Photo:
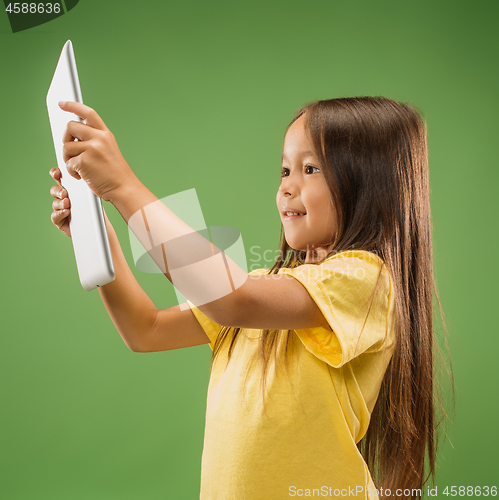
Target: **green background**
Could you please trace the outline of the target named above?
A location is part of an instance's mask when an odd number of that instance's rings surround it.
[[[0,371],[2,381],[0,495],[9,500],[192,499],[199,495],[205,409],[211,351],[207,345],[170,352],[138,354],[128,350],[108,317],[97,291],[85,292],[78,282],[71,241],[51,225],[50,169],[56,162],[44,99],[62,46],[69,37],[74,43],[84,101],[96,109],[115,135],[126,159],[141,179],[159,198],[195,187],[208,225],[235,226],[241,231],[248,256],[277,248],[280,224],[275,202],[284,129],[297,109],[311,100],[343,96],[382,95],[417,105],[428,123],[436,277],[447,321],[456,388],[456,407],[450,414],[438,460],[437,483],[440,492],[445,485],[498,485],[497,376],[497,221],[498,1],[467,2],[419,1],[271,1],[105,2],[82,0],[70,13],[38,27],[12,35],[6,13],[0,14],[0,42],[2,265],[2,324]],[[176,305],[174,290],[162,275],[148,275],[133,271],[160,309]],[[112,206],[105,205],[128,259],[132,263],[126,225]],[[261,258],[256,267],[270,266]]]

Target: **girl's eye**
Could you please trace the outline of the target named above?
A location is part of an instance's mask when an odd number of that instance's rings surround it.
[[[306,166],[305,167],[305,171],[308,173],[315,173],[314,171],[310,171],[310,169],[314,169],[318,172],[320,171],[319,168],[312,165],[308,165]],[[286,177],[284,176],[289,176],[289,169],[284,167],[283,167],[281,171],[281,178]]]
[[[308,165],[305,167],[307,172],[310,170],[308,169],[316,169],[316,171],[319,171],[319,168],[312,165]],[[311,173],[313,173],[312,171]]]

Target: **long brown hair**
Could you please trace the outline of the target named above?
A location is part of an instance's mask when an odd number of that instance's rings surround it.
[[[436,391],[434,372],[434,354],[440,352],[434,334],[433,297],[438,304],[444,329],[445,325],[434,278],[432,248],[428,162],[426,126],[417,109],[411,105],[380,97],[357,97],[325,100],[314,102],[300,109],[291,123],[303,115],[337,212],[337,226],[332,239],[331,254],[353,249],[375,252],[383,261],[391,275],[395,292],[396,318],[396,343],[391,361],[385,374],[367,433],[358,445],[378,487],[392,490],[412,490],[405,498],[419,498],[423,487],[430,477],[434,480],[436,453]],[[286,354],[291,336],[289,331],[263,330],[260,341],[260,357],[263,363],[263,382],[272,352],[276,355],[279,343],[284,342]],[[280,250],[276,262],[267,274],[275,274],[283,267],[296,267],[304,263],[304,254],[293,250],[286,242],[281,224]],[[223,327],[214,346],[212,367],[226,338],[231,334],[228,356],[229,361],[240,329]]]

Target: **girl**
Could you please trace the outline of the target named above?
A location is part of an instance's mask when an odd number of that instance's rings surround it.
[[[281,179],[276,200],[282,223],[280,253],[271,270],[259,269],[247,274],[231,260],[226,265],[233,290],[211,302],[198,300],[200,290],[208,295],[223,273],[207,258],[186,279],[184,289],[190,308],[158,310],[137,283],[127,265],[111,223],[106,219],[117,279],[98,289],[105,306],[127,346],[135,352],[153,352],[210,343],[213,352],[202,463],[201,498],[221,500],[283,499],[292,496],[315,496],[372,498],[421,498],[427,477],[434,476],[435,460],[433,380],[433,349],[432,296],[436,291],[433,277],[426,133],[424,122],[414,107],[383,98],[362,97],[317,101],[301,109],[288,128],[283,147]],[[168,232],[170,239],[189,232],[187,225],[160,202],[135,176],[121,154],[113,136],[95,111],[79,103],[59,104],[87,121],[70,122],[63,142],[69,175],[84,179],[96,195],[114,204],[127,223],[139,212]],[[61,172],[56,168],[49,171],[58,184],[52,187],[54,224],[69,236],[70,200],[60,182]],[[162,270],[171,279],[167,257]],[[180,245],[169,252],[184,255]]]

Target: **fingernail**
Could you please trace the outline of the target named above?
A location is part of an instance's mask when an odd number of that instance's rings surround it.
[[[63,196],[62,197],[63,193],[63,190],[60,190],[59,193],[59,197],[62,198]]]
[[[59,101],[60,102],[58,103],[60,107],[61,105],[61,107],[66,105],[67,101]]]

